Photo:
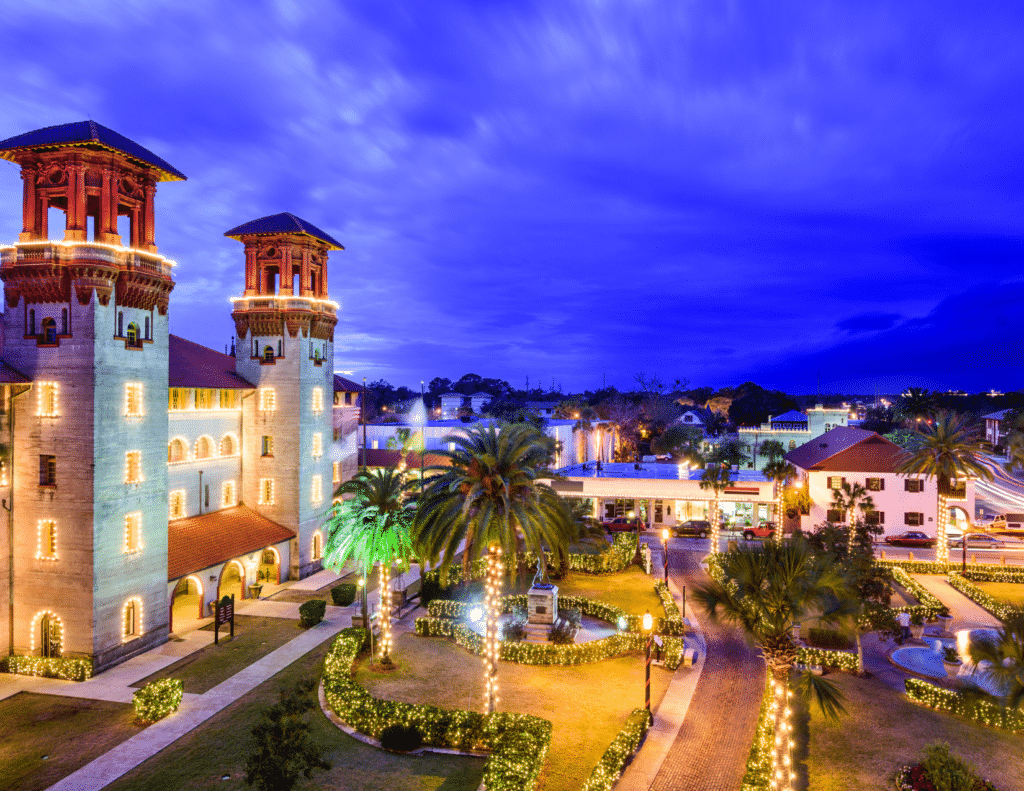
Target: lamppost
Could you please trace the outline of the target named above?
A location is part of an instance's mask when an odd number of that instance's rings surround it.
[[[642,568],[644,567],[643,560],[640,550],[640,537],[639,520],[636,520],[634,524],[636,535],[636,548],[633,562]],[[631,520],[635,520],[635,512],[631,510],[627,512],[627,518]]]
[[[362,377],[363,389],[362,396],[360,400],[360,418],[363,428],[363,442],[362,465],[362,469],[365,473],[366,467],[367,446],[366,439],[366,424],[365,413],[366,391],[366,377]],[[364,618],[365,616],[365,608],[364,610]]]
[[[669,567],[668,554],[668,550],[669,530],[667,527],[662,529],[663,553],[664,579],[666,587],[668,586],[668,571]]]
[[[648,609],[645,613],[642,619],[642,623],[643,629],[647,636],[646,644],[645,681],[645,706],[648,716],[648,722],[653,724],[653,716],[651,712],[650,691],[650,682],[651,652],[653,640],[653,619]]]
[[[424,484],[424,469],[425,447],[425,430],[427,418],[424,396],[424,381],[421,379],[421,403],[424,408],[424,422],[422,427],[421,425],[421,466],[420,489],[422,492]]]

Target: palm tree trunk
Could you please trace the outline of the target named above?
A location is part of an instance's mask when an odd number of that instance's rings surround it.
[[[936,517],[937,523],[936,536],[937,540],[936,547],[936,561],[940,563],[948,563],[949,558],[946,525],[948,514],[948,509],[945,496],[940,491],[937,496],[937,512]]]
[[[501,558],[501,549],[496,545],[490,545],[488,554],[485,603],[486,617],[484,643],[485,714],[494,713],[498,700],[498,662],[500,651],[499,617],[501,608],[500,593],[503,564]]]
[[[848,553],[852,555],[853,551],[855,534],[855,522],[854,520],[855,510],[852,506],[848,511],[847,515],[848,531]]]
[[[858,667],[858,676],[864,676],[865,674],[864,655],[860,630],[858,627],[855,631],[855,635],[857,651]]]
[[[775,539],[776,543],[781,543],[783,539],[783,491],[780,485],[776,499],[776,528]]]
[[[774,723],[774,744],[771,788],[775,791],[793,791],[792,781],[796,778],[792,763],[792,753],[791,694],[789,686],[789,665],[785,666],[768,666],[773,690],[773,699],[770,710]]]
[[[713,503],[711,525],[711,554],[719,552],[719,531],[720,525],[719,502],[719,493],[716,488]]]
[[[380,593],[380,612],[381,634],[379,646],[381,664],[390,664],[391,632],[391,618],[392,596],[390,584],[390,562],[381,562],[379,569]]]

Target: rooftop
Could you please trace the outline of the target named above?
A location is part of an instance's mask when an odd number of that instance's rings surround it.
[[[189,387],[231,389],[247,389],[255,387],[234,372],[235,366],[235,358],[170,333],[169,338],[169,387]]]
[[[566,466],[556,471],[561,475],[571,478],[614,478],[700,481],[704,469],[668,463],[642,463],[637,470],[635,463],[621,463],[613,462],[603,463],[600,473],[596,468],[595,462]],[[749,469],[733,471],[732,478],[737,483],[763,483],[767,480],[760,471]]]
[[[804,471],[865,472],[894,472],[902,459],[907,455],[903,449],[874,432],[856,428],[840,426],[829,431],[786,454],[785,459]]]
[[[772,423],[782,422],[789,423],[808,423],[808,417],[803,413],[795,410],[791,410],[777,416],[771,417],[769,422]]]
[[[18,371],[0,359],[0,384],[26,384],[32,382],[29,378]]]
[[[334,392],[361,392],[363,388],[363,385],[334,373]]]
[[[168,580],[174,580],[187,574],[202,570],[295,537],[294,532],[272,521],[246,506],[240,505],[202,515],[171,521],[168,528]]]
[[[241,241],[240,237],[251,235],[290,234],[300,234],[310,236],[326,243],[331,249],[344,250],[342,244],[316,226],[290,213],[285,212],[260,218],[240,225],[226,232],[224,236]]]
[[[185,180],[186,176],[149,150],[118,133],[94,121],[89,120],[47,127],[28,132],[0,141],[0,158],[17,161],[17,157],[12,152],[24,150],[36,150],[74,145],[116,151],[156,169],[160,175],[159,181]]]

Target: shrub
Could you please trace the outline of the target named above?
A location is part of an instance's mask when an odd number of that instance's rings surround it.
[[[908,678],[904,682],[908,698],[916,703],[934,709],[961,716],[980,723],[1016,733],[1024,733],[1024,712],[1016,709],[1007,708],[973,694],[970,695],[943,688],[915,678]]]
[[[797,652],[797,663],[807,666],[827,667],[854,672],[858,669],[857,654],[850,652],[824,649],[820,648],[800,648]]]
[[[383,748],[398,752],[410,752],[419,748],[423,743],[423,737],[417,726],[395,723],[385,727],[381,734],[380,740]]]
[[[924,747],[924,760],[920,764],[937,791],[977,791],[980,778],[970,765],[951,753],[948,744],[942,743],[935,743]]]
[[[649,727],[650,721],[647,709],[634,709],[627,719],[622,729],[606,750],[586,781],[581,791],[610,791],[621,774],[627,762],[637,749]]]
[[[321,622],[326,612],[326,601],[321,599],[315,599],[303,603],[299,608],[300,619],[301,625],[307,627],[315,625]]]
[[[808,631],[808,641],[811,646],[827,649],[834,649],[845,650],[849,649],[853,646],[853,642],[848,636],[837,630],[824,628],[810,628]]]
[[[741,783],[741,791],[767,791],[771,785],[773,765],[774,722],[770,708],[774,701],[773,688],[769,679],[766,684],[754,737],[747,761],[746,770]]]
[[[150,723],[155,722],[177,710],[183,697],[183,681],[176,679],[166,678],[155,681],[136,691],[133,696],[133,705],[136,718],[139,722]]]
[[[23,675],[54,678],[81,682],[91,677],[92,673],[92,663],[90,659],[67,658],[51,658],[12,656],[5,659],[6,672]]]
[[[342,583],[332,588],[331,593],[332,601],[334,606],[347,606],[352,604],[355,600],[357,590],[357,586],[352,583]]]

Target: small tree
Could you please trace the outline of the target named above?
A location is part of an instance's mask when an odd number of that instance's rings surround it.
[[[304,716],[317,705],[312,693],[315,681],[306,679],[296,683],[293,688],[281,690],[279,702],[265,709],[252,731],[254,746],[247,760],[245,782],[259,791],[290,791],[302,776],[309,779],[315,769],[328,770],[332,767],[323,757],[322,748],[310,740],[310,725]]]
[[[854,540],[856,517],[856,511],[859,509],[863,515],[874,510],[874,501],[864,486],[858,483],[850,484],[844,481],[839,489],[834,490],[832,505],[834,509],[841,511],[846,515],[849,542],[851,551],[853,546]]]
[[[769,439],[760,444],[760,452],[769,459],[769,463],[775,462],[782,459],[786,452],[784,447],[781,441]]]
[[[1001,618],[1002,628],[995,637],[988,637],[972,642],[970,649],[971,660],[974,664],[974,672],[986,676],[1002,693],[1007,707],[1018,708],[1024,706],[1024,606],[1011,606],[1006,608]],[[987,662],[986,669],[979,669],[980,662]]]

